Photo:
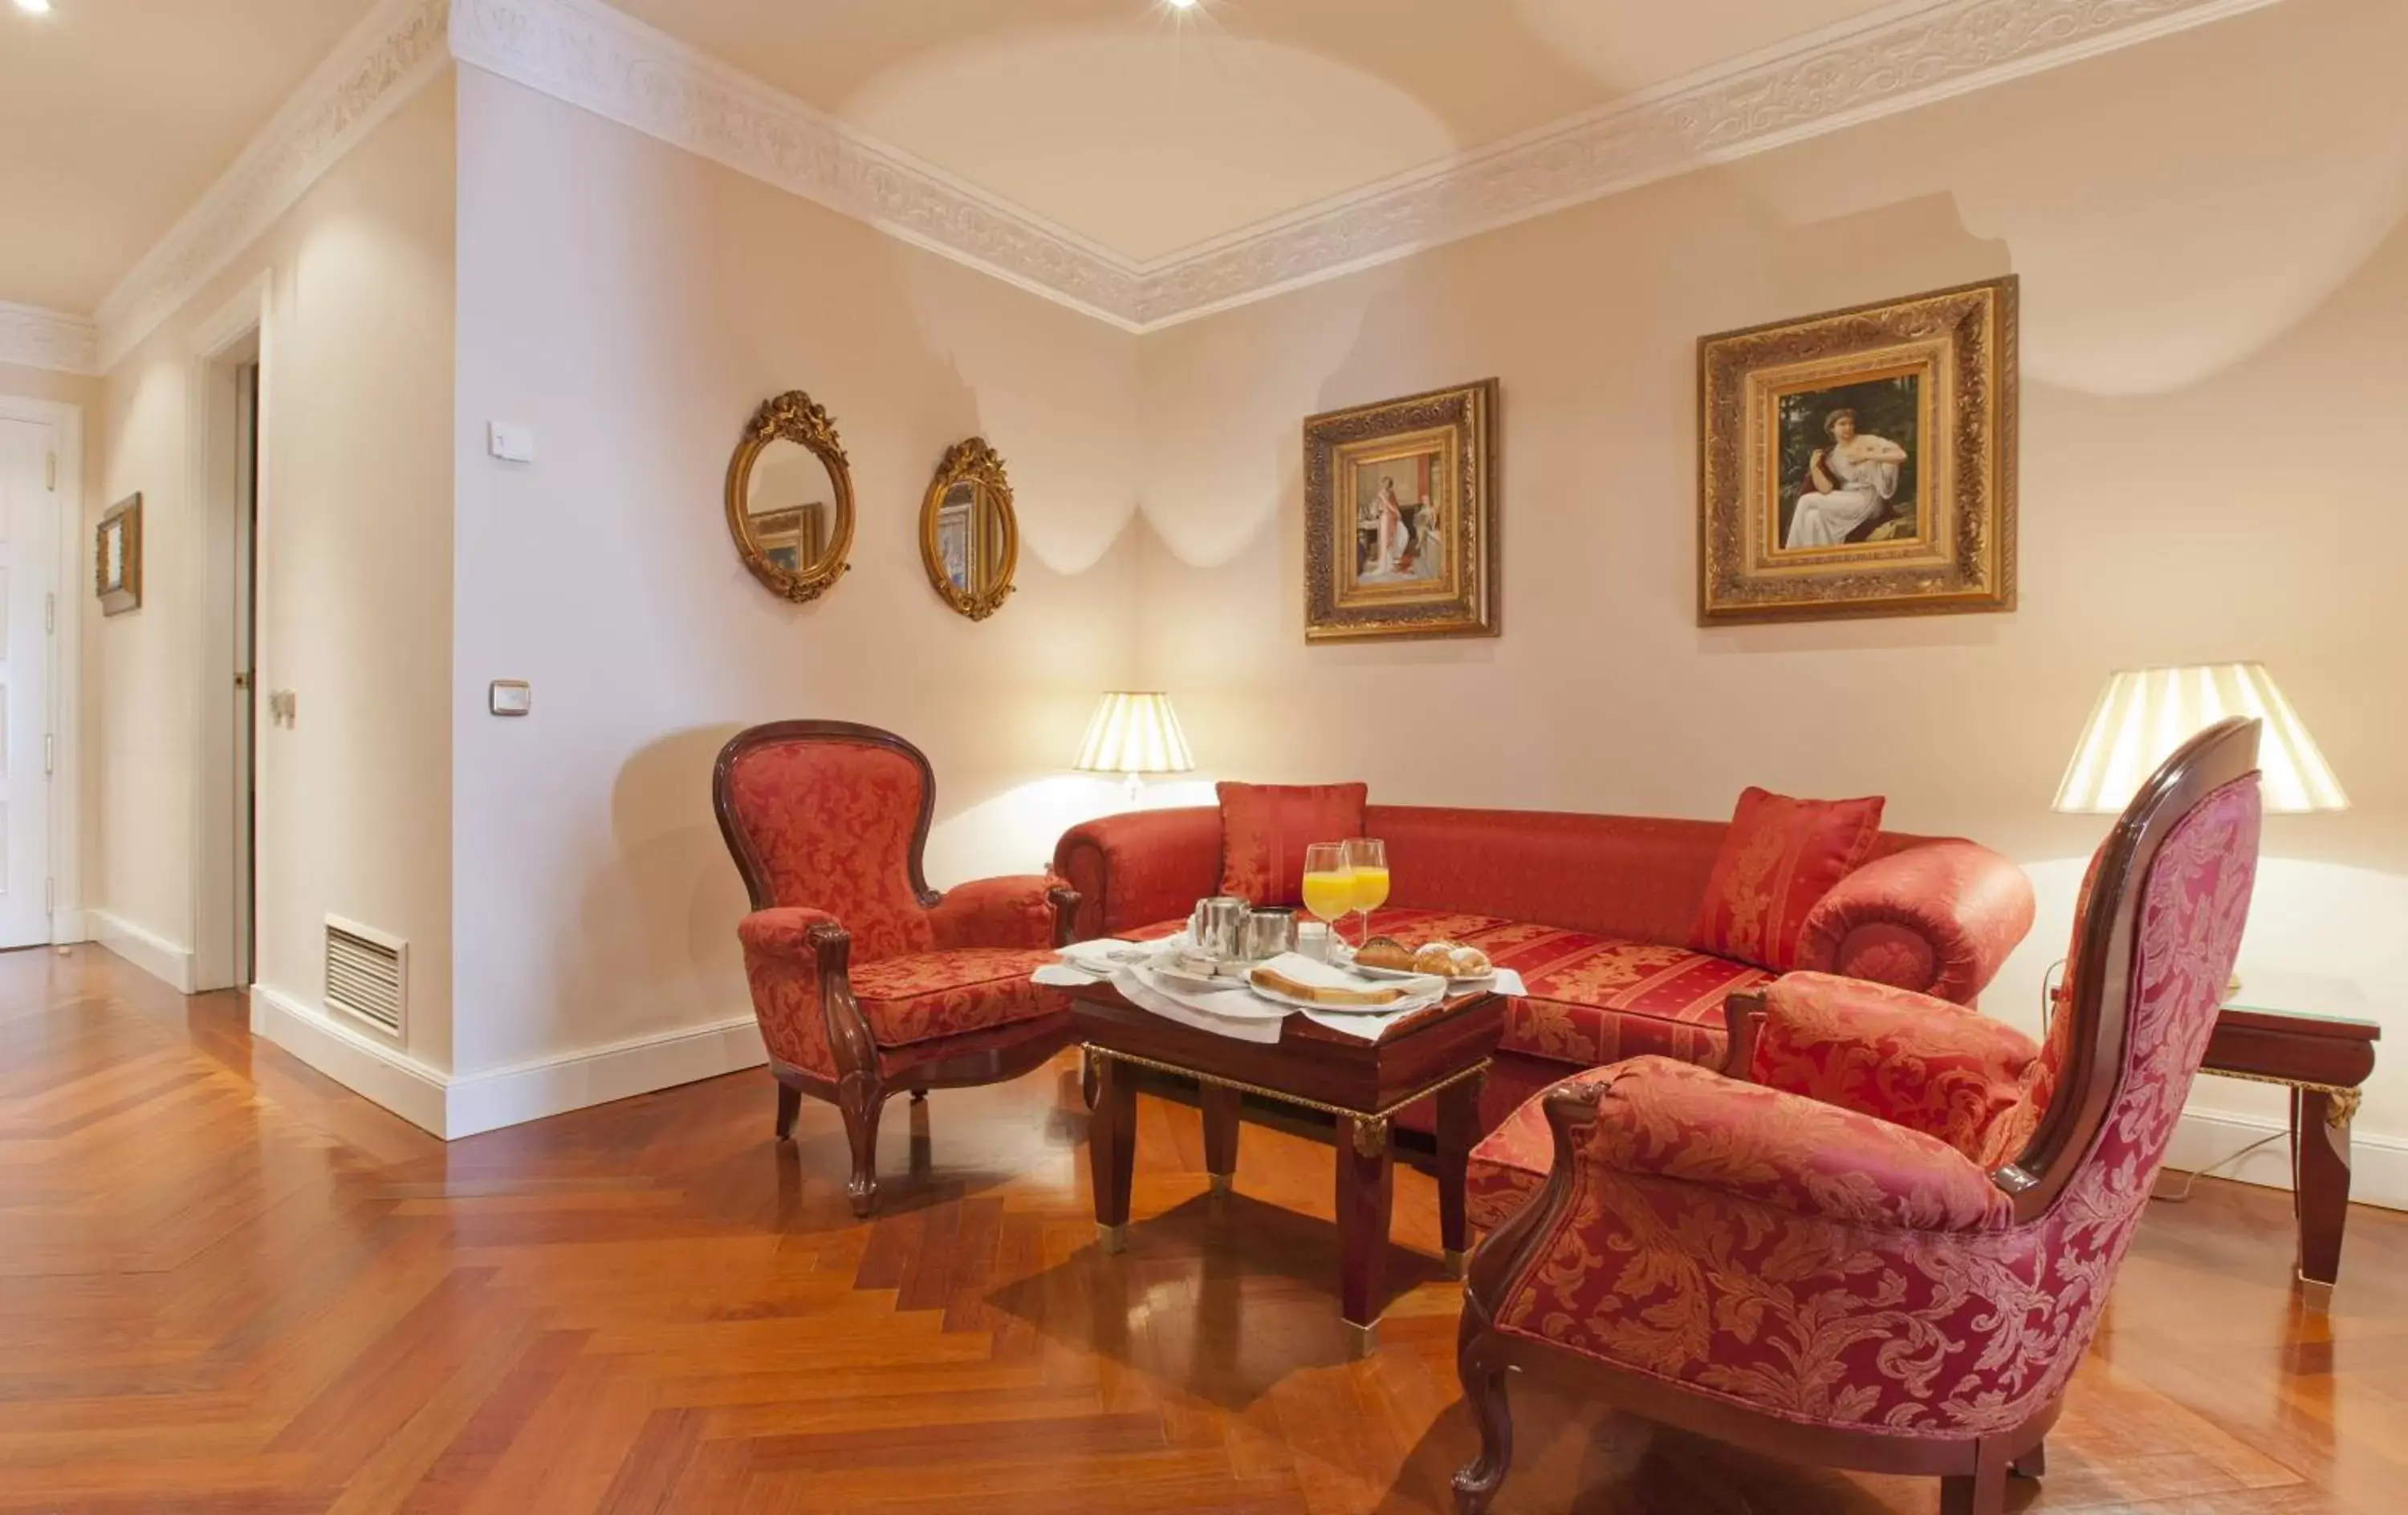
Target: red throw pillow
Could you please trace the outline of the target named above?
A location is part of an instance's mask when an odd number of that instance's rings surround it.
[[[1751,786],[1742,793],[1717,857],[1688,942],[1691,949],[1784,973],[1797,966],[1799,943],[1809,912],[1833,886],[1862,864],[1877,839],[1885,799],[1880,796],[1839,801],[1799,800]]]
[[[1217,784],[1223,833],[1221,893],[1241,896],[1257,905],[1300,905],[1304,853],[1312,843],[1347,840],[1363,835],[1368,784],[1356,783],[1312,786],[1274,786],[1223,782]]]

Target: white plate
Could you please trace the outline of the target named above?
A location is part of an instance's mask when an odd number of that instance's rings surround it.
[[[1422,974],[1410,970],[1400,970],[1350,964],[1347,970],[1364,977],[1382,979],[1403,979],[1434,978],[1438,976]],[[1475,990],[1492,987],[1496,980],[1496,971],[1493,967],[1487,974],[1466,977],[1450,977],[1448,980],[1454,989]]]
[[[1272,1003],[1296,1008],[1337,1015],[1393,1015],[1414,1009],[1426,1008],[1440,1002],[1435,998],[1424,997],[1423,1003],[1416,1004],[1412,996],[1401,997],[1396,1004],[1374,1006],[1335,1005],[1291,995],[1259,984],[1248,983],[1253,993]]]

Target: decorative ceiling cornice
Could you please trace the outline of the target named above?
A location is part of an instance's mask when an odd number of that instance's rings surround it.
[[[739,70],[595,0],[453,0],[452,47],[459,59],[681,148],[1082,311],[1131,329],[1140,298],[1136,265],[847,126]]]
[[[81,375],[100,374],[97,331],[92,322],[82,318],[36,307],[0,302],[0,363]]]
[[[59,313],[0,305],[0,360],[88,373],[109,368],[268,229],[335,163],[456,58],[822,204],[898,237],[1134,333],[1157,329],[1716,163],[1723,163],[2280,2],[2276,0],[1912,0],[1554,125],[1321,203],[1152,262],[1130,261],[890,147],[596,0],[384,0],[352,30],[208,193],[105,299],[93,327]]]
[[[1630,97],[1608,107],[1247,229],[1146,265],[1138,319],[1143,330],[1179,322],[1704,166],[1738,159],[2276,3],[2271,0],[1910,0],[1879,12]]]
[[[335,164],[449,64],[446,36],[448,0],[384,0],[344,37],[199,201],[104,299],[97,314],[101,367],[113,366],[270,227]]]

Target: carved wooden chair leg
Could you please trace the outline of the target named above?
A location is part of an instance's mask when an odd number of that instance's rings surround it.
[[[1453,1484],[1458,1515],[1484,1515],[1509,1472],[1512,1450],[1505,1366],[1493,1362],[1485,1351],[1485,1332],[1476,1319],[1477,1306],[1468,1300],[1459,1334],[1458,1372],[1466,1403],[1481,1432],[1482,1451],[1454,1476]]]
[[[910,1103],[914,1105],[923,1105],[926,1102],[928,1092],[925,1088],[915,1087],[910,1090]]]
[[[2014,1477],[2028,1480],[2038,1480],[2045,1477],[2046,1469],[2045,1441],[2035,1445],[2013,1462],[2009,1470]]]
[[[777,1086],[777,1109],[775,1124],[775,1136],[778,1140],[784,1141],[791,1138],[798,1115],[802,1093],[795,1087],[780,1082]]]
[[[847,1078],[839,1087],[839,1104],[849,1141],[852,1169],[846,1191],[855,1218],[867,1218],[876,1210],[879,1190],[876,1173],[878,1129],[887,1092],[866,1078],[854,1076]]]

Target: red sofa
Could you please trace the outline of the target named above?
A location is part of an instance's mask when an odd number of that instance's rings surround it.
[[[1374,916],[1374,929],[1414,942],[1441,936],[1472,943],[1523,976],[1529,996],[1510,1002],[1504,1041],[1483,1096],[1483,1126],[1492,1129],[1533,1093],[1578,1070],[1651,1052],[1718,1066],[1725,1054],[1724,998],[1774,976],[1750,965],[1689,950],[1686,942],[1727,823],[1584,814],[1372,805],[1366,810],[1365,834],[1384,839],[1394,881],[1390,906]],[[1799,967],[1873,980],[1970,1005],[2031,925],[2034,896],[2020,868],[1975,842],[1883,833],[1866,863],[1832,888],[1808,917]],[[1197,899],[1218,892],[1223,838],[1217,808],[1130,812],[1077,825],[1059,840],[1053,867],[1080,894],[1073,938],[1155,933],[1182,922]],[[1406,1111],[1404,1122],[1427,1129],[1427,1111]]]

